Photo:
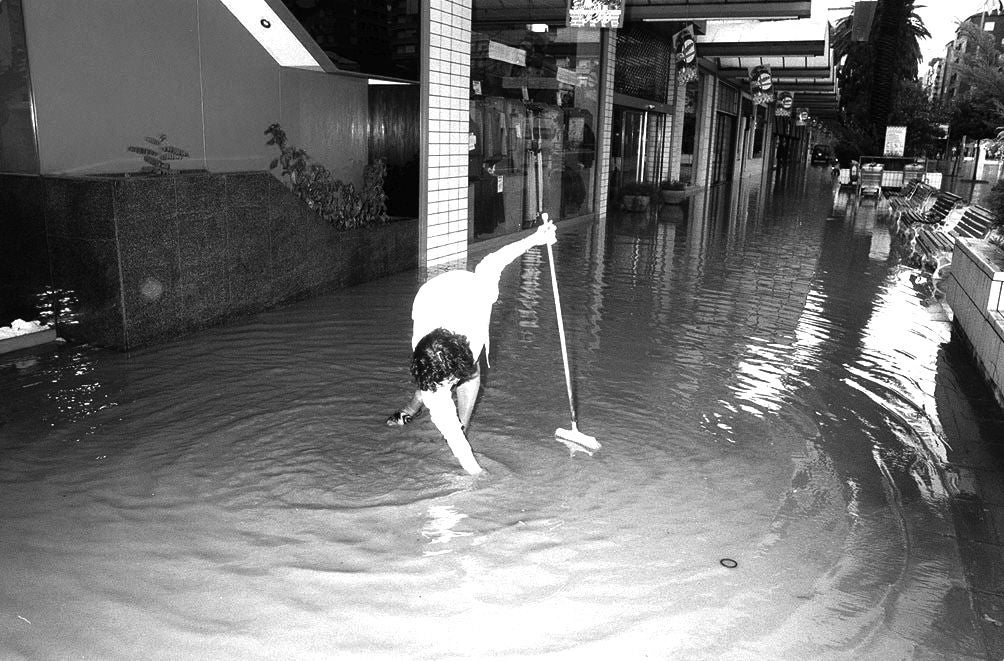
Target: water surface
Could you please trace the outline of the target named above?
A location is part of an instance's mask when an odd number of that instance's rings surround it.
[[[405,429],[386,429],[382,419],[408,397],[409,304],[422,279],[418,272],[395,276],[127,355],[78,346],[0,360],[0,645],[4,658],[163,659],[450,659],[473,658],[829,659],[980,658],[941,469],[950,440],[933,394],[951,365],[939,359],[951,334],[943,313],[902,264],[882,215],[835,192],[821,170],[760,190],[727,191],[656,215],[626,216],[564,230],[555,248],[581,428],[604,445],[592,456],[555,441],[554,428],[568,426],[568,411],[546,255],[534,249],[506,271],[493,322],[491,367],[469,435],[487,475],[473,479],[462,472],[426,415]]]

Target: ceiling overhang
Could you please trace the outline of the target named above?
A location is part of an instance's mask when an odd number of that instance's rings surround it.
[[[770,0],[646,0],[626,0],[626,19],[634,21],[685,21],[727,19],[757,19],[806,18],[810,16],[811,8],[811,0],[788,1]]]
[[[624,0],[624,22],[694,21],[724,19],[775,19],[784,18],[797,19],[810,17],[812,0]],[[567,0],[473,0],[472,15],[472,24],[534,22],[554,24],[564,24],[567,16]]]
[[[833,76],[832,50],[828,50],[826,55],[816,56],[759,56],[725,57],[717,58],[718,74],[723,77],[738,78],[748,78],[749,70],[754,67],[761,66],[769,67],[774,75],[793,78],[829,78]]]
[[[254,39],[260,44],[279,66],[329,72],[338,70],[315,41],[280,0],[221,0],[222,4],[228,9]]]
[[[762,57],[826,57],[829,51],[829,30],[826,18],[818,18],[770,21],[708,21],[704,35],[696,35],[698,54],[703,57],[741,58]]]

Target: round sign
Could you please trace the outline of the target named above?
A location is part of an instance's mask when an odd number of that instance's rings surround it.
[[[781,104],[782,108],[786,109],[786,110],[791,108],[793,104],[793,99],[791,95],[785,92],[781,97]]]
[[[692,39],[689,35],[683,38],[680,50],[682,61],[687,64],[690,64],[694,62],[696,58],[696,44],[693,38]]]

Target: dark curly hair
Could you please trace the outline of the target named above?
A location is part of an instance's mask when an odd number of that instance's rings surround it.
[[[411,373],[419,389],[426,391],[435,391],[439,385],[449,378],[455,378],[462,382],[473,376],[477,371],[477,366],[466,336],[454,333],[444,328],[437,328],[424,336],[418,343],[414,351],[411,366]]]

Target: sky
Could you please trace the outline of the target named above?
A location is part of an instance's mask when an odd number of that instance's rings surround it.
[[[994,0],[989,1],[983,0],[918,0],[916,12],[923,20],[925,25],[932,34],[932,38],[920,42],[924,57],[920,67],[922,71],[926,69],[927,64],[933,57],[944,57],[946,44],[954,38],[958,21],[980,12],[985,9],[990,10],[996,8],[998,3]]]

